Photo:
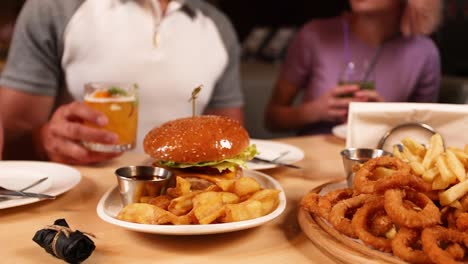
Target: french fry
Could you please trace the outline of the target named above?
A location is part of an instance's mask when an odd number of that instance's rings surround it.
[[[252,194],[260,190],[261,188],[260,184],[254,179],[249,177],[241,177],[235,181],[235,183],[233,187],[233,193],[237,194],[240,197],[244,197],[244,196]]]
[[[448,205],[450,207],[458,209],[463,210],[463,206],[462,205],[460,202],[460,201],[457,200],[453,202]]]
[[[450,204],[455,201],[459,199],[468,192],[468,181],[466,180],[464,181],[459,183],[446,190],[443,192],[439,193],[439,201],[442,206],[444,206]]]
[[[465,144],[464,151],[467,155],[468,153],[468,144]]]
[[[456,155],[458,159],[464,163],[466,163],[468,159],[468,154],[463,151],[465,150],[453,147],[446,148],[451,151]]]
[[[456,176],[460,182],[463,182],[465,179],[466,175],[466,171],[463,164],[457,157],[455,153],[450,150],[447,150],[446,153],[447,164],[449,168]]]
[[[420,163],[421,159],[420,157],[412,153],[409,148],[405,145],[403,147],[403,151],[402,156],[406,157],[407,161],[408,160],[411,167],[413,171],[416,175],[421,175],[423,174],[425,170],[424,166]]]
[[[422,162],[422,165],[427,169],[428,169],[435,163],[436,159],[439,155],[443,153],[444,149],[442,137],[438,134],[434,134],[431,138],[429,148],[426,152],[426,153]]]
[[[415,141],[411,138],[409,137],[405,137],[407,138],[402,139],[402,144],[408,148],[412,153],[420,157],[424,157],[424,156],[426,152],[426,148],[421,144]]]
[[[449,168],[447,164],[446,159],[444,155],[439,155],[436,159],[436,166],[438,167],[441,177],[442,180],[450,184],[456,180],[456,176]]]
[[[430,169],[425,171],[422,175],[422,179],[427,182],[433,182],[437,175],[438,177],[439,173],[440,175],[439,170],[436,166]]]
[[[403,147],[403,155],[411,162],[420,162],[421,160],[422,159],[418,156],[412,153],[408,147],[404,146]]]
[[[401,160],[405,162],[409,162],[406,157],[404,157],[397,146],[395,146],[397,145],[393,146],[393,156],[400,159]]]
[[[441,175],[437,175],[434,179],[432,183],[432,190],[444,190],[451,184],[443,179],[442,179]]]
[[[239,198],[236,194],[228,192],[205,192],[200,194],[199,194],[193,198],[193,213],[199,224],[209,224],[213,222],[218,218],[222,216],[225,212],[224,204],[230,204],[239,202]]]
[[[426,171],[424,167],[420,162],[414,161],[412,162],[410,162],[410,166],[414,174],[419,175],[424,175],[422,174]]]

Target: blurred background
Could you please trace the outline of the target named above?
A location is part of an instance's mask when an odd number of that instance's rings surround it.
[[[306,22],[312,19],[334,16],[339,14],[348,8],[346,0],[329,0],[325,1],[295,0],[282,1],[278,0],[206,0],[219,8],[231,19],[243,48],[242,78],[246,101],[246,126],[253,138],[270,138],[288,136],[288,134],[276,133],[271,133],[264,128],[263,121],[263,112],[275,81],[276,75],[291,37]],[[464,104],[468,102],[468,0],[444,0],[444,20],[442,25],[436,33],[432,36],[440,51],[442,63],[443,78],[439,102]],[[5,62],[16,17],[25,0],[0,0],[0,75]]]

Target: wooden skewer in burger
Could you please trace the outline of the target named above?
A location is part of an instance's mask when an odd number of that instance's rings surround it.
[[[169,168],[178,176],[184,177],[190,181],[193,189],[202,189],[221,180],[237,178],[242,175],[242,167],[245,167],[247,161],[253,158],[257,153],[255,145],[250,145],[249,135],[245,128],[236,120],[224,116],[204,115],[195,117],[195,99],[203,86],[199,86],[193,91],[190,99],[192,103],[193,117],[176,119],[165,123],[151,130],[144,138],[144,151],[154,159],[154,165]]]

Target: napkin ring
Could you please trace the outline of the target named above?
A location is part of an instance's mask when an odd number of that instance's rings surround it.
[[[431,126],[427,124],[418,122],[411,122],[407,123],[404,123],[396,126],[390,130],[385,133],[379,141],[377,147],[378,149],[382,149],[385,144],[385,143],[389,136],[397,130],[408,127],[418,127],[427,131],[433,134],[437,133],[435,129]],[[442,142],[445,149],[445,142],[442,138]]]

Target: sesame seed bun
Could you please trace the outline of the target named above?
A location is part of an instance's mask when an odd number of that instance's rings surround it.
[[[212,161],[217,161],[233,157],[243,152],[249,145],[249,135],[243,126],[236,120],[227,117],[206,115],[173,120],[153,129],[146,135],[143,143],[145,152],[157,161],[170,161],[180,163],[194,163]]]

